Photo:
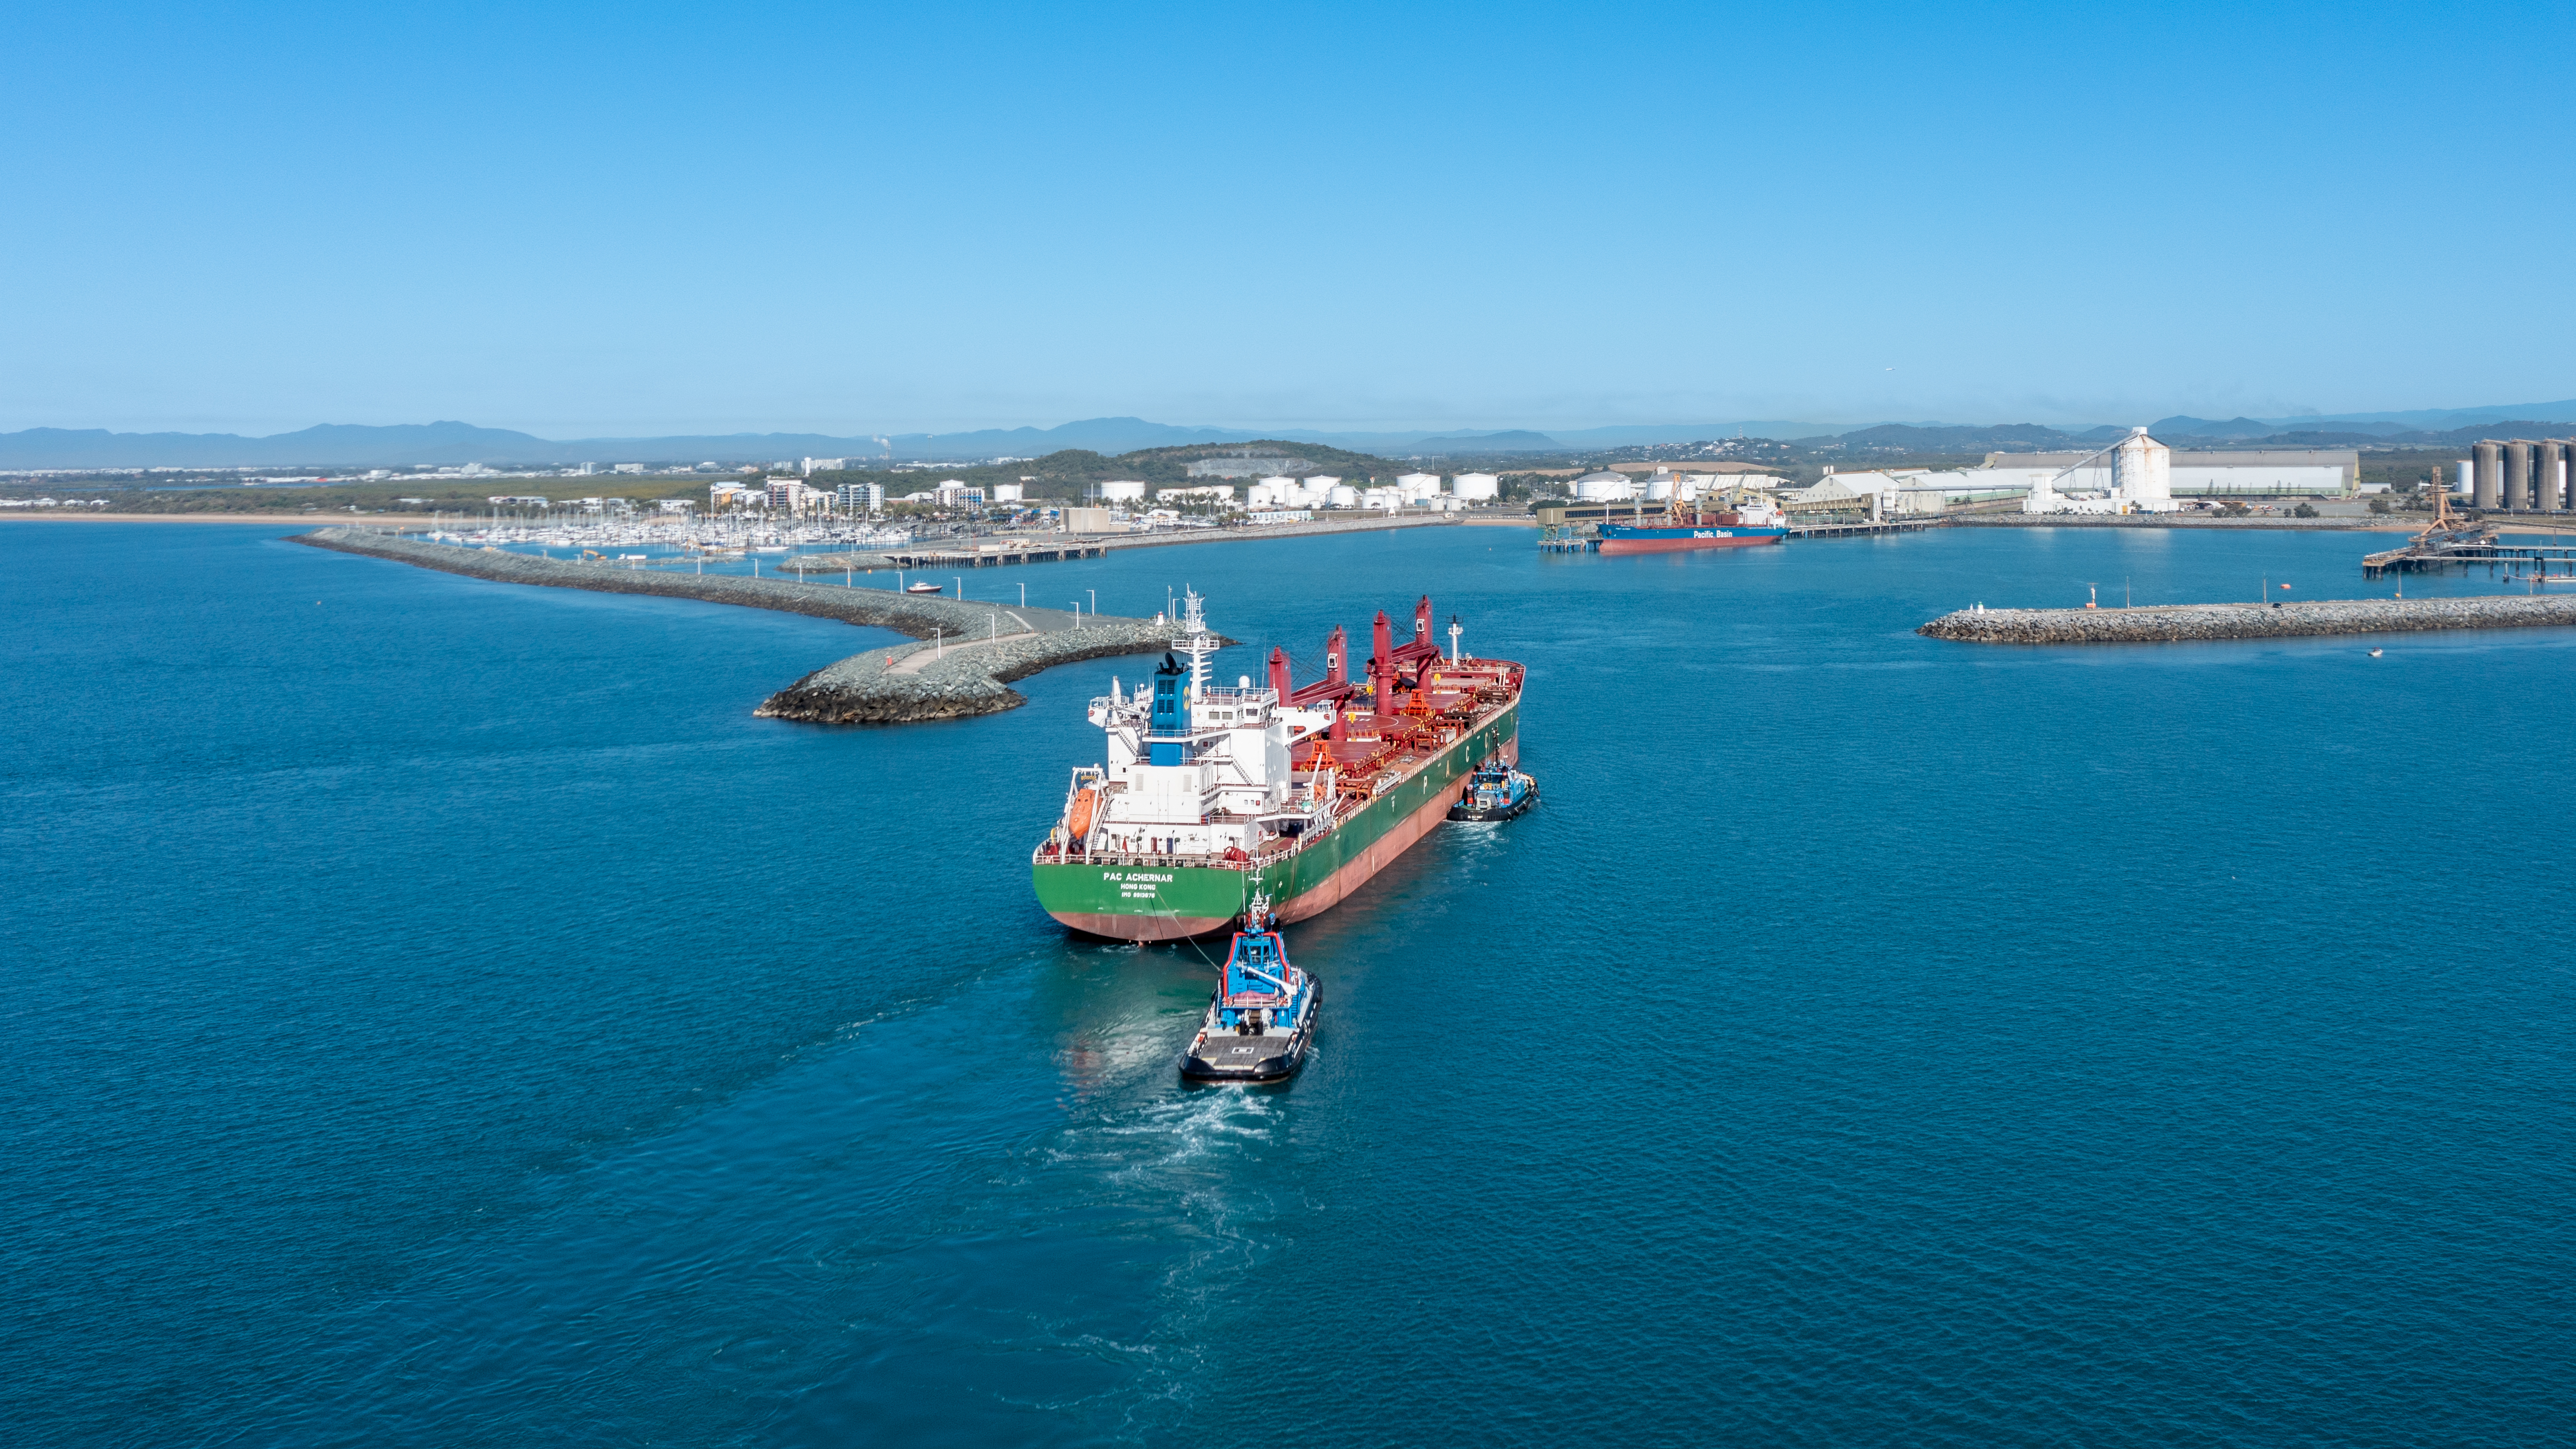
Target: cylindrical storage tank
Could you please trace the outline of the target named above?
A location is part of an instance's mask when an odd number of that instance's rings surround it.
[[[1674,481],[1667,478],[1650,478],[1646,482],[1645,495],[1646,501],[1668,501],[1673,497]]]
[[[1472,473],[1458,475],[1453,479],[1452,493],[1462,499],[1488,501],[1495,499],[1498,494],[1498,480],[1495,475]]]
[[[1301,490],[1298,480],[1284,475],[1274,475],[1261,478],[1258,486],[1266,487],[1272,490],[1272,497],[1283,497],[1292,496]]]
[[[2528,509],[2531,505],[2532,444],[2526,440],[2508,440],[2502,447],[2503,464],[2502,499],[2500,506],[2508,510]]]
[[[2171,453],[2169,447],[2153,439],[2145,427],[2136,427],[2118,446],[2113,456],[2113,485],[2123,499],[2142,502],[2160,502],[2171,499]]]
[[[1141,501],[1145,495],[1146,485],[1143,481],[1108,481],[1101,484],[1099,496],[1105,501]]]
[[[2565,491],[2570,446],[2565,440],[2547,440],[2538,445],[2535,454],[2535,481],[2539,496],[2538,508],[2548,512],[2562,512],[2567,510]]]
[[[2463,459],[2458,462],[2453,491],[2457,494],[2464,496],[2471,495],[2474,490],[2474,462],[2470,459]]]
[[[1327,495],[1329,506],[1337,508],[1348,508],[1357,506],[1360,494],[1356,488],[1346,485],[1335,484],[1329,487]]]
[[[2476,466],[2474,506],[2482,510],[2499,508],[2503,485],[2502,444],[2492,441],[2479,441],[2472,447]]]

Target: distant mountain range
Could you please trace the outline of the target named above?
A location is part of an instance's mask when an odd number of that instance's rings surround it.
[[[1352,432],[1299,429],[1258,431],[1169,425],[1123,417],[1082,420],[1058,426],[856,437],[782,433],[556,440],[453,421],[386,426],[324,425],[267,437],[37,428],[0,435],[0,470],[162,467],[315,468],[594,463],[759,463],[815,456],[904,461],[966,461],[1004,456],[1035,457],[1070,448],[1116,455],[1144,448],[1264,440],[1312,443],[1388,457],[1525,453],[1563,454],[1744,436],[1931,452],[2053,447],[2105,441],[2126,430],[2114,425],[2056,428],[2033,424],[1959,425],[1932,422],[1855,425],[1774,420],[1538,431],[1452,432]],[[2451,443],[2501,431],[2529,433],[2576,422],[2576,399],[2563,402],[2460,409],[2216,421],[2177,414],[2150,425],[2160,439],[2348,446],[2360,442]]]

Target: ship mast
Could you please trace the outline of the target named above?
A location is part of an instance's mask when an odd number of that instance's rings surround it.
[[[1203,697],[1209,674],[1208,656],[1212,651],[1203,611],[1203,598],[1190,589],[1184,590],[1183,636],[1175,641],[1175,646],[1189,658],[1190,695],[1193,701]]]

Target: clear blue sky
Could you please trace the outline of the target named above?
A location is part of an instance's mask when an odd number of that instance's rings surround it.
[[[2576,132],[2564,81],[2576,7],[2272,6],[777,5],[15,6],[1,27],[0,424],[245,431],[454,418],[560,436],[780,429],[938,430],[1115,415],[1246,426],[1553,426],[1749,418],[2106,421],[2520,402],[2576,396]]]

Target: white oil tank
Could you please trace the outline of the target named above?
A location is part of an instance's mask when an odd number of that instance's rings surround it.
[[[1328,505],[1335,508],[1345,508],[1356,507],[1361,499],[1357,488],[1336,483],[1327,490]]]
[[[996,485],[993,492],[994,502],[1017,502],[1025,500],[1025,485],[1014,483]]]
[[[1673,497],[1675,482],[1670,476],[1663,477],[1650,477],[1645,484],[1645,499],[1649,501],[1668,501]]]
[[[1575,496],[1578,501],[1624,501],[1636,496],[1633,481],[1625,474],[1607,470],[1581,476],[1575,482]]]
[[[1141,501],[1145,496],[1147,485],[1141,481],[1120,480],[1103,482],[1099,486],[1101,500],[1114,502]]]
[[[1397,476],[1395,486],[1407,497],[1426,497],[1439,493],[1440,476],[1415,471]]]
[[[1455,475],[1452,484],[1452,493],[1458,498],[1476,501],[1489,501],[1498,497],[1498,480],[1495,475],[1479,473]]]

